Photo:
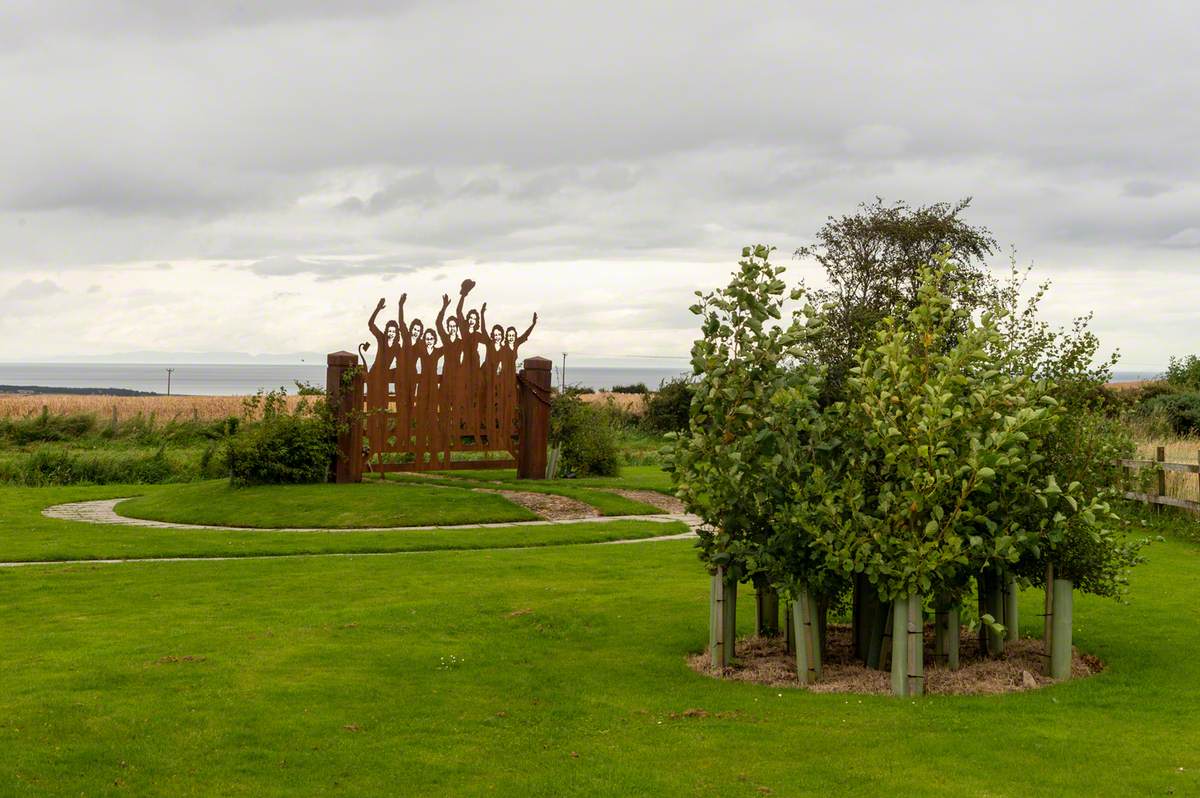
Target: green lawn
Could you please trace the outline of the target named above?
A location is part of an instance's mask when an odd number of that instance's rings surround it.
[[[0,794],[275,795],[763,795],[1088,795],[1197,794],[1200,781],[1200,547],[1175,538],[1153,546],[1133,579],[1133,604],[1078,597],[1075,642],[1109,664],[1097,677],[1026,694],[909,700],[817,694],[711,680],[689,671],[682,659],[706,640],[708,582],[689,542],[346,558],[49,566],[0,570],[3,686],[0,696]],[[1023,595],[1024,631],[1036,632],[1040,593]],[[748,630],[751,601],[740,624]]]
[[[209,525],[272,528],[318,527],[323,528],[360,528],[435,525],[453,525],[536,520],[538,516],[498,495],[456,488],[374,481],[342,485],[320,484],[232,488],[226,479],[165,487],[147,495],[119,504],[117,513],[136,518]]]
[[[400,473],[388,475],[389,479],[403,484],[418,485],[437,485],[451,487],[476,487],[495,490],[499,489],[516,490],[564,496],[584,503],[594,508],[603,516],[640,515],[658,514],[664,512],[658,507],[613,493],[576,484],[578,480],[558,480],[542,481],[518,480],[513,470],[494,472],[470,470],[465,472],[440,472],[427,476]],[[614,477],[610,487],[634,487]],[[488,476],[498,473],[502,476]]]
[[[555,545],[663,535],[687,531],[681,523],[600,522],[483,529],[313,532],[261,531],[182,530],[91,524],[45,518],[40,513],[44,507],[59,503],[126,496],[166,497],[182,486],[137,486],[114,486],[42,488],[0,488],[0,561],[22,561],[169,557],[254,556],[409,551]],[[388,484],[374,489],[401,492],[407,488]]]

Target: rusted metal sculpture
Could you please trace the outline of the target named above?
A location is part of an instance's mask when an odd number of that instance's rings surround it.
[[[359,418],[348,420],[362,438],[361,446],[346,439],[347,452],[339,446],[341,460],[358,460],[335,468],[338,481],[357,481],[364,469],[375,473],[466,468],[504,468],[520,464],[520,477],[544,478],[549,399],[549,361],[532,357],[518,373],[518,352],[537,324],[537,313],[524,333],[496,323],[488,330],[485,302],[477,309],[463,308],[475,282],[464,279],[452,314],[450,295],[443,295],[441,308],[432,326],[418,318],[405,321],[406,294],[399,299],[397,317],[379,326],[379,317],[388,304],[381,298],[367,324],[375,340],[358,345],[359,375],[344,367],[348,352],[329,355],[329,387],[334,406],[343,407],[342,393],[361,398]],[[482,453],[456,459],[455,453]],[[335,359],[340,372],[334,375]]]

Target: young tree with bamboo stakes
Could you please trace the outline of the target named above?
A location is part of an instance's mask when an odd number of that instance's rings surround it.
[[[795,366],[810,329],[804,308],[799,308],[784,322],[784,302],[803,300],[803,290],[788,290],[781,276],[784,270],[769,263],[770,250],[762,246],[744,249],[738,271],[725,289],[699,295],[691,311],[702,318],[702,337],[693,345],[692,362],[698,379],[692,401],[689,431],[677,437],[668,455],[679,496],[706,524],[700,531],[701,556],[711,573],[710,648],[714,667],[727,667],[733,656],[738,581],[751,581],[757,589],[757,626],[760,633],[778,632],[777,590],[758,553],[772,532],[776,514],[791,483],[784,467],[780,426],[772,417],[774,395],[804,380]]]
[[[1062,340],[1026,325],[1037,314],[1013,317],[1013,302],[1003,301],[976,315],[954,287],[960,265],[945,255],[920,273],[916,300],[880,322],[872,340],[860,348],[831,403],[821,359],[822,316],[798,304],[785,321],[785,302],[806,299],[803,289],[789,291],[765,246],[745,249],[739,270],[727,288],[703,295],[692,310],[704,320],[692,354],[698,380],[687,431],[678,436],[667,454],[680,497],[708,526],[700,535],[700,555],[711,573],[710,648],[713,667],[728,667],[733,656],[737,582],[749,580],[757,586],[760,635],[775,629],[763,621],[764,593],[786,594],[793,619],[798,676],[806,683],[821,678],[826,610],[853,589],[853,624],[857,655],[871,666],[890,670],[896,695],[923,693],[925,605],[934,608],[936,656],[949,667],[957,667],[961,605],[978,586],[983,651],[997,657],[1017,631],[1016,590],[1043,581],[1048,586],[1047,645],[1054,676],[1064,678],[1070,670],[1070,595],[1075,586],[1102,595],[1119,595],[1127,569],[1138,561],[1141,542],[1126,540],[1098,482],[1068,478],[1112,456],[1112,437],[1076,404],[1088,391],[1071,377],[1085,372],[1089,342],[1078,326]],[[1046,354],[1057,339],[1060,351]]]

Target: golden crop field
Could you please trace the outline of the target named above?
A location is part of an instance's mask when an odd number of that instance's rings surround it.
[[[1138,443],[1137,458],[1153,460],[1156,456],[1156,448],[1162,445],[1165,449],[1165,461],[1175,463],[1200,464],[1200,438],[1192,437],[1144,441]],[[1166,472],[1166,491],[1168,496],[1200,502],[1200,475],[1174,472]]]
[[[244,396],[167,396],[133,397],[86,395],[28,394],[1,394],[0,399],[0,418],[15,417],[19,418],[39,414],[45,407],[52,414],[92,414],[106,421],[115,414],[118,422],[141,415],[147,417],[153,414],[158,421],[181,420],[213,420],[242,415]],[[304,397],[288,396],[289,407],[294,408]]]

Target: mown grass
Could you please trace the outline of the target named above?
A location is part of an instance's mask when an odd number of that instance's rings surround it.
[[[83,487],[36,488],[0,488],[0,562],[14,562],[175,557],[231,557],[370,553],[558,545],[647,537],[684,532],[687,527],[677,523],[598,522],[487,529],[468,528],[431,531],[402,530],[373,532],[360,530],[316,532],[192,530],[161,529],[119,525],[99,525],[46,518],[40,514],[44,507],[58,503],[139,495],[151,496],[172,490],[174,486],[117,486]]]
[[[482,493],[458,487],[442,487],[374,481],[357,484],[320,484],[231,487],[226,479],[170,487],[118,504],[117,513],[128,517],[181,523],[262,528],[358,528],[471,524],[538,520],[538,516],[497,494]]]
[[[687,542],[355,558],[36,567],[0,572],[0,614],[5,682],[0,705],[0,793],[183,795],[764,795],[1186,795],[1200,792],[1200,661],[1200,547],[1175,539],[1151,547],[1149,562],[1134,572],[1132,605],[1077,598],[1075,641],[1108,663],[1100,676],[1029,693],[990,697],[861,698],[715,681],[689,671],[683,657],[705,644],[708,583]],[[1021,598],[1025,633],[1035,633],[1041,595],[1032,591]],[[753,614],[747,601],[740,628],[747,632]]]

